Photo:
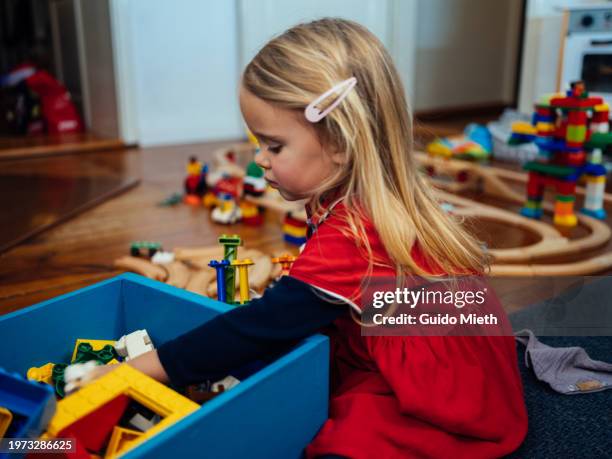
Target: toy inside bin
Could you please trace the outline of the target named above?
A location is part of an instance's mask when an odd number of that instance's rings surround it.
[[[127,452],[123,457],[185,457],[202,456],[219,458],[244,457],[257,458],[280,457],[300,457],[304,448],[311,440],[327,417],[329,348],[327,337],[316,335],[305,340],[286,354],[247,377],[240,384],[214,398],[142,444]],[[138,329],[146,329],[155,344],[159,345],[232,308],[227,305],[133,274],[126,274],[49,301],[0,317],[0,334],[6,342],[19,344],[0,349],[0,366],[24,376],[29,368],[51,362],[69,362],[75,341],[79,338],[117,338]],[[235,441],[238,434],[241,441]]]

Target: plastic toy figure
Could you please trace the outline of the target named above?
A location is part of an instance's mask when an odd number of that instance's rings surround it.
[[[161,244],[156,242],[144,241],[136,241],[131,244],[130,249],[130,254],[135,257],[144,256],[143,251],[144,250],[146,251],[146,255],[150,258],[154,256],[156,252],[161,250],[162,248]]]
[[[207,187],[206,178],[208,170],[208,166],[198,161],[196,157],[191,157],[186,168],[187,176],[184,183],[185,193],[185,202],[192,205],[199,205],[201,199],[207,191]]]
[[[214,222],[224,224],[233,224],[239,221],[242,216],[241,210],[232,196],[224,193],[219,196],[219,204],[212,212],[211,217]]]
[[[250,162],[246,170],[246,175],[244,179],[244,195],[260,196],[264,194],[266,189],[266,182],[264,178],[264,171],[254,162]]]

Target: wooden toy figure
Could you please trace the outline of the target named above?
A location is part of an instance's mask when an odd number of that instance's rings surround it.
[[[601,154],[596,151],[612,144],[612,139],[605,133],[609,130],[608,117],[609,109],[601,97],[590,97],[582,81],[571,83],[571,88],[564,94],[556,94],[542,98],[537,104],[532,122],[537,132],[535,142],[539,150],[537,160],[526,163],[524,167],[529,173],[527,188],[527,202],[521,211],[522,215],[532,218],[540,218],[542,213],[542,203],[545,187],[553,187],[556,193],[556,199],[554,209],[554,225],[572,227],[577,224],[577,218],[574,212],[575,192],[576,182],[583,176],[587,182],[585,206],[581,212],[602,220],[606,216],[603,206],[603,194],[606,172],[601,162]],[[599,131],[594,134],[590,130],[594,127]],[[592,152],[588,160],[586,152]]]

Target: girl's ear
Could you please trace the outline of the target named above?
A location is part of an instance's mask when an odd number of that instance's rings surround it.
[[[344,152],[332,151],[331,156],[332,162],[338,165],[345,165],[348,161],[348,155]]]

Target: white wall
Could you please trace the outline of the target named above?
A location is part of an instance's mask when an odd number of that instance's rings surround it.
[[[231,1],[175,0],[112,0],[115,52],[119,85],[122,130],[128,141],[132,138],[142,146],[197,142],[240,137],[244,135],[237,100],[238,71],[236,3]]]
[[[299,1],[267,0],[239,0],[239,4],[241,28],[241,63],[243,68],[256,53],[269,39],[300,22],[305,22],[324,17],[341,17],[358,22],[367,27],[388,47],[390,42],[390,2],[386,0],[321,0]]]
[[[242,137],[244,132],[237,99],[237,89],[240,72],[246,63],[270,37],[299,22],[325,16],[339,16],[358,21],[374,32],[388,48],[395,61],[414,109],[423,110],[510,100],[512,94],[515,50],[507,44],[514,41],[518,19],[517,0],[282,0],[110,0],[121,136],[128,142],[136,142],[143,146],[195,142]]]
[[[416,41],[415,109],[424,111],[452,107],[512,101],[515,77],[521,6],[520,0],[420,0],[418,6],[418,25]]]
[[[240,54],[241,70],[269,39],[296,24],[324,17],[340,17],[361,23],[376,35],[387,48],[393,57],[409,97],[412,96],[414,68],[414,47],[416,32],[416,11],[418,0],[294,0],[290,1],[276,0],[239,0],[240,34]]]

